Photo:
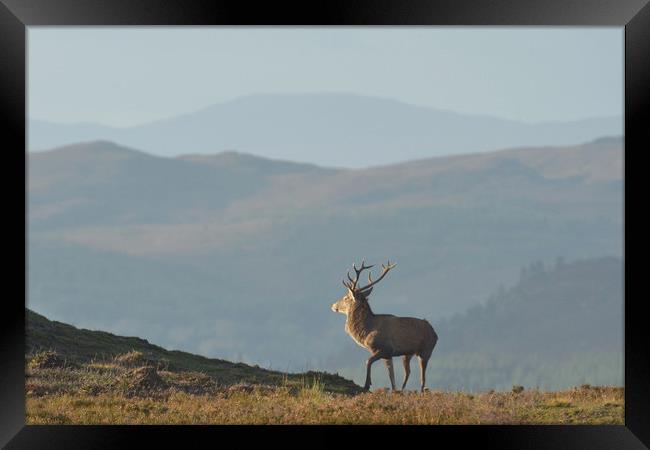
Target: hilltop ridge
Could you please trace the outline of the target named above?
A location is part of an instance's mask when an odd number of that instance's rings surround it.
[[[111,363],[130,354],[137,355],[138,361],[143,365],[152,365],[174,373],[197,372],[210,376],[218,385],[232,385],[240,383],[272,385],[318,380],[323,384],[325,389],[332,392],[349,393],[357,392],[360,388],[351,381],[337,375],[324,372],[285,373],[247,364],[206,357],[176,350],[167,350],[138,337],[125,337],[102,331],[82,329],[57,321],[52,321],[41,315],[26,308],[26,353],[28,360],[44,352],[53,352],[68,365],[76,366],[102,363]]]

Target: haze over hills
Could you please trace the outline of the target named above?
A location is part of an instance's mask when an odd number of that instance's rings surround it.
[[[214,105],[192,113],[133,127],[116,128],[87,123],[66,125],[37,120],[29,120],[29,150],[41,150],[82,141],[103,139],[163,156],[174,156],[190,153],[208,154],[225,150],[235,150],[271,158],[308,162],[324,166],[357,168],[389,164],[425,157],[456,154],[520,146],[561,145],[579,144],[602,136],[622,134],[622,117],[591,118],[572,122],[549,122],[532,124],[483,116],[467,115],[380,98],[348,94],[330,94],[253,95]]]
[[[80,326],[139,336],[163,345],[213,357],[270,365],[281,370],[321,369],[335,372],[341,363],[341,351],[362,361],[366,354],[343,333],[343,318],[328,309],[343,292],[340,282],[353,261],[397,260],[398,266],[372,294],[374,311],[428,318],[434,325],[483,301],[502,284],[515,283],[521,268],[536,260],[553,261],[558,255],[570,260],[610,255],[621,258],[623,239],[623,139],[612,137],[570,147],[536,147],[427,159],[359,170],[331,169],[285,161],[275,161],[235,152],[170,158],[155,156],[104,141],[81,143],[45,152],[29,153],[28,196],[29,307],[53,319]]]

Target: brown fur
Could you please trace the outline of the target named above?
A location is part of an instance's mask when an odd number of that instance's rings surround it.
[[[404,389],[410,373],[410,360],[413,355],[417,355],[420,361],[421,375],[421,391],[424,391],[426,367],[431,354],[437,342],[438,338],[433,328],[426,320],[408,317],[399,317],[387,314],[374,314],[367,300],[370,291],[365,293],[348,290],[347,294],[332,305],[332,311],[340,312],[347,315],[345,330],[359,345],[367,349],[372,354],[367,363],[367,369],[366,380],[364,388],[368,390],[371,384],[370,370],[373,362],[383,358],[386,362],[393,390],[395,390],[394,374],[392,364],[392,358],[396,356],[403,356],[403,362],[405,369],[405,378],[401,389]]]

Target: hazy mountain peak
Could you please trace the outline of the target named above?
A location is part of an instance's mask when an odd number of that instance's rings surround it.
[[[276,159],[308,162],[322,166],[358,168],[397,163],[401,161],[522,146],[573,145],[602,136],[622,133],[620,118],[598,118],[564,123],[554,122],[531,124],[492,117],[465,114],[428,107],[412,105],[391,99],[335,92],[330,93],[280,94],[256,94],[213,105],[195,112],[128,128],[58,126],[37,121],[30,122],[30,150],[42,149],[90,139],[101,138],[163,156],[196,153],[206,154],[216,149],[232,149]]]
[[[120,156],[153,156],[141,151],[124,146],[108,140],[94,140],[90,141],[84,141],[58,147],[48,150],[39,152],[35,152],[35,156],[56,155],[60,156],[65,155],[73,157],[78,157],[84,155],[105,156],[109,155]]]
[[[594,145],[611,145],[622,146],[622,145],[624,141],[624,136],[604,136],[591,141],[590,143]]]
[[[436,108],[412,104],[388,97],[374,96],[362,94],[339,91],[332,91],[330,92],[313,92],[291,93],[257,93],[238,97],[229,101],[217,104],[211,106],[216,106],[220,104],[255,102],[298,102],[311,103],[322,102],[320,103],[332,102],[359,103],[368,102],[377,104],[404,105],[434,109]]]
[[[177,159],[204,164],[214,167],[225,168],[253,169],[263,171],[264,175],[302,171],[324,171],[328,170],[313,164],[303,163],[270,158],[236,150],[226,150],[212,154],[190,154],[177,156]]]

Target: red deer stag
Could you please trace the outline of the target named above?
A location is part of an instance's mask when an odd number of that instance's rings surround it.
[[[371,383],[371,365],[379,359],[384,359],[387,366],[392,388],[395,392],[395,384],[392,358],[396,356],[403,356],[405,375],[402,390],[406,387],[410,372],[410,361],[413,355],[417,355],[419,359],[421,372],[421,392],[424,392],[426,367],[431,354],[437,342],[438,337],[433,328],[426,320],[408,317],[399,317],[387,314],[374,314],[368,303],[368,298],[373,288],[396,265],[389,262],[385,265],[381,264],[383,270],[379,278],[373,281],[369,270],[368,275],[368,284],[362,287],[358,286],[359,277],[363,270],[370,269],[374,266],[366,266],[364,261],[359,269],[353,264],[356,276],[353,280],[348,270],[348,281],[342,281],[348,291],[346,295],[333,304],[331,308],[334,312],[339,312],[347,315],[345,329],[355,342],[369,351],[371,355],[366,364],[366,378],[364,389],[369,390]]]

